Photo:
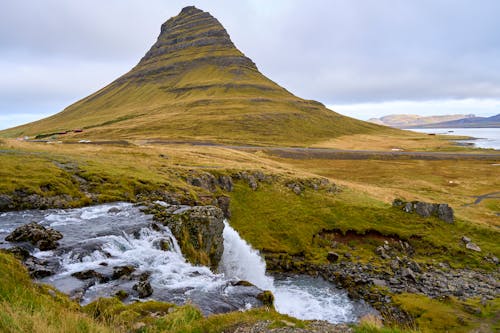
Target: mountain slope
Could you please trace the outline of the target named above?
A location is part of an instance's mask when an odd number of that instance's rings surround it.
[[[478,117],[466,118],[450,121],[429,124],[425,126],[420,126],[423,128],[484,128],[500,128],[500,114],[489,117]]]
[[[223,26],[211,15],[194,7],[186,7],[180,13],[163,24],[157,41],[133,69],[104,88],[68,107],[60,113],[42,120],[0,132],[0,136],[41,136],[83,128],[81,133],[68,133],[63,136],[68,139],[92,138],[106,139],[115,138],[142,139],[203,140],[207,141],[302,145],[348,134],[388,132],[396,131],[340,115],[327,109],[320,103],[298,98],[261,74],[254,63],[234,46]]]
[[[417,127],[435,123],[442,122],[450,121],[467,118],[473,118],[475,115],[468,115],[462,114],[450,115],[428,116],[423,116],[411,114],[393,114],[385,116],[378,118],[372,118],[367,121],[377,124],[382,125],[400,128],[406,128]]]

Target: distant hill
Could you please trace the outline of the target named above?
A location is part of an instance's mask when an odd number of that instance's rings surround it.
[[[433,124],[429,124],[424,126],[419,126],[422,128],[500,128],[500,114],[489,117],[478,117],[459,119],[458,120],[442,122]]]
[[[31,136],[41,137],[54,135],[66,139],[115,139],[119,138],[138,139],[195,140],[264,144],[303,145],[350,134],[392,133],[396,130],[353,119],[333,112],[320,103],[295,96],[260,73],[255,64],[235,47],[223,26],[208,13],[191,6],[186,8],[163,24],[157,41],[133,69],[100,90],[68,107],[61,112],[45,119],[0,132],[0,136],[8,137]]]
[[[372,118],[367,121],[377,124],[399,128],[412,128],[421,127],[430,124],[452,121],[462,119],[474,118],[475,116],[472,114],[439,115],[437,116],[422,116],[411,114],[392,114],[394,115],[389,115],[378,118]]]

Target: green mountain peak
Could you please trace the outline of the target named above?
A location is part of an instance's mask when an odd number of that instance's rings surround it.
[[[64,139],[141,139],[196,140],[253,144],[305,145],[347,134],[368,133],[388,130],[382,127],[343,116],[325,108],[321,103],[302,99],[295,96],[260,73],[253,61],[236,48],[223,26],[209,13],[190,6],[165,22],[155,43],[134,68],[97,92],[73,104],[54,116],[1,132],[1,136],[34,136],[83,129],[83,132],[65,134]]]

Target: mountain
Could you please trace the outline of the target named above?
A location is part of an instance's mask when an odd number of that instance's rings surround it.
[[[0,132],[3,137],[34,136],[43,137],[59,133],[65,139],[115,139],[119,138],[136,139],[194,140],[242,143],[302,145],[348,134],[389,132],[393,130],[340,115],[328,109],[318,102],[300,99],[260,73],[255,64],[235,47],[223,26],[208,13],[191,6],[185,8],[176,16],[171,18],[163,24],[157,41],[134,68],[102,89],[68,107],[59,113],[47,118]]]
[[[430,116],[422,116],[411,114],[392,114],[394,115],[389,115],[378,118],[372,118],[367,121],[369,122],[382,125],[399,128],[412,128],[424,126],[424,125],[450,121],[467,118],[471,118],[476,117],[472,114],[467,115],[463,114],[448,115]]]
[[[431,124],[424,126],[420,126],[423,128],[500,128],[500,114],[489,117],[478,117],[466,118],[450,121],[442,122]]]

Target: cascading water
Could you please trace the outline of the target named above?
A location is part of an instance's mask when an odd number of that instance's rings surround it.
[[[123,289],[129,293],[128,301],[137,300],[132,288],[140,276],[146,274],[154,291],[148,298],[182,304],[190,301],[200,307],[205,314],[247,309],[260,304],[255,297],[262,290],[271,290],[275,296],[275,306],[278,311],[303,319],[320,319],[335,323],[355,321],[360,315],[370,312],[370,308],[351,301],[346,294],[323,280],[301,276],[288,277],[284,279],[267,276],[265,263],[256,250],[252,249],[226,221],[224,231],[224,251],[220,265],[220,274],[215,274],[206,267],[190,265],[184,258],[174,237],[168,228],[156,225],[152,228],[152,217],[141,212],[140,208],[128,203],[116,203],[78,209],[13,212],[0,214],[0,248],[9,246],[8,242],[2,242],[6,235],[20,225],[33,221],[60,231],[64,235],[57,250],[49,251],[32,250],[32,255],[48,261],[55,269],[55,274],[41,280],[71,295],[78,295],[83,303],[87,303],[99,297],[108,297]],[[102,277],[110,277],[116,268],[130,265],[134,269],[129,278],[93,280],[81,280],[71,274],[90,270]],[[247,280],[259,288],[235,285],[238,280]]]
[[[356,321],[361,313],[370,313],[370,308],[361,302],[354,302],[349,299],[346,293],[336,288],[329,283],[320,278],[314,278],[307,276],[295,276],[278,279],[266,275],[266,264],[257,251],[252,248],[226,221],[224,231],[224,253],[220,265],[223,272],[227,276],[249,281],[260,288],[272,291],[275,297],[275,307],[277,311],[286,314],[302,319],[313,319],[324,320],[334,323]]]

